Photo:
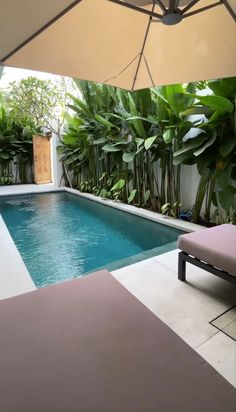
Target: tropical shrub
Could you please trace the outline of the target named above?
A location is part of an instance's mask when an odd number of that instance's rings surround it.
[[[33,134],[36,130],[30,118],[24,119],[22,115],[21,124],[17,122],[17,118],[9,102],[9,95],[5,92],[0,92],[0,185],[4,185],[16,183],[31,183],[33,180],[32,164],[33,160],[33,151],[32,138]]]
[[[12,146],[12,142],[14,138],[12,127],[12,121],[7,107],[4,103],[3,97],[1,95],[0,102],[0,177],[4,177],[12,175],[11,163],[14,157],[14,152]]]
[[[181,86],[170,86],[161,88],[142,90],[131,93],[103,85],[80,81],[75,82],[82,95],[82,99],[71,95],[73,102],[69,107],[77,114],[73,116],[67,116],[67,128],[59,151],[62,155],[61,160],[70,173],[72,186],[88,191],[88,184],[84,185],[84,182],[88,182],[92,192],[108,197],[119,198],[126,202],[160,211],[162,205],[168,202],[180,204],[180,166],[173,166],[173,151],[180,147],[183,135],[190,127],[188,122],[180,118],[180,112],[192,105],[194,99],[188,96],[181,100],[181,103],[175,99],[176,92],[183,93],[187,90],[193,91],[195,85]],[[115,190],[113,185],[118,185],[119,189]]]
[[[29,118],[25,120],[25,126],[22,119],[21,125],[16,122],[13,112],[7,103],[4,95],[0,95],[0,100],[0,185],[16,183],[31,183],[33,180],[33,171],[32,167],[33,159],[33,147],[32,138],[33,134],[37,132],[37,130]]]
[[[104,197],[120,199],[128,203],[153,209],[173,216],[178,216],[181,202],[180,195],[180,170],[182,164],[192,165],[196,164],[201,177],[193,210],[193,220],[199,223],[202,207],[205,201],[205,221],[209,223],[212,213],[212,203],[218,208],[215,213],[229,219],[227,215],[234,216],[235,204],[235,101],[235,79],[224,79],[220,81],[193,83],[185,85],[174,85],[138,91],[132,93],[104,85],[81,81],[75,81],[82,97],[71,96],[73,102],[69,107],[74,113],[67,117],[67,128],[59,148],[67,179],[73,187]],[[209,95],[201,96],[197,91],[203,89],[208,85]]]
[[[195,133],[186,137],[181,149],[174,153],[174,164],[197,164],[198,171],[201,177],[196,197],[193,215],[193,222],[198,223],[200,219],[200,213],[205,199],[205,212],[204,216],[207,223],[210,223],[212,202],[218,208],[224,210],[228,214],[231,209],[236,210],[236,116],[235,107],[236,85],[236,78],[231,78],[208,82],[208,88],[214,92],[210,95],[202,96],[195,95],[195,101],[194,105],[182,114],[197,115],[201,114],[204,115],[195,125]]]
[[[30,76],[19,81],[10,83],[7,93],[7,97],[8,103],[13,113],[13,116],[16,123],[25,127],[27,121],[36,128],[43,130],[45,129],[60,134],[60,130],[64,121],[65,111],[65,107],[68,101],[67,95],[71,84],[71,80],[60,76],[54,83],[50,80],[42,80],[36,77]]]
[[[21,183],[29,183],[33,182],[33,144],[32,139],[34,134],[42,134],[48,131],[55,132],[59,137],[64,118],[68,100],[67,93],[71,84],[71,80],[64,78],[58,78],[56,82],[41,80],[35,77],[29,77],[16,82],[11,83],[5,92],[1,91],[0,107],[0,184]]]

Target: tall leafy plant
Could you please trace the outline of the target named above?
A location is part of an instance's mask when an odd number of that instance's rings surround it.
[[[13,122],[9,110],[4,100],[3,96],[0,96],[0,178],[8,177],[12,176],[12,162],[14,158],[14,151],[12,145],[14,139],[13,126],[12,128]]]
[[[198,95],[196,91],[205,87],[206,83],[168,86],[138,91],[132,93],[98,84],[81,81],[76,81],[81,97],[71,96],[72,102],[69,107],[75,113],[67,117],[67,129],[60,148],[62,159],[69,171],[73,186],[106,197],[119,198],[126,202],[131,203],[178,216],[180,204],[181,164],[191,165],[196,164],[201,177],[196,196],[193,216],[195,222],[199,222],[203,204],[205,201],[205,221],[210,222],[212,202],[219,208],[232,209],[235,195],[234,183],[235,167],[235,102],[234,79],[224,79],[207,83],[212,92],[205,96]]]
[[[33,156],[33,152],[32,135],[37,131],[34,126],[33,122],[29,118],[25,120],[25,126],[22,121],[20,126],[14,117],[14,113],[8,103],[4,95],[1,93],[0,100],[0,179],[0,184],[19,183],[31,183],[33,180],[33,172],[32,168]]]
[[[213,81],[208,83],[208,87],[214,93],[204,96],[193,95],[195,102],[191,108],[184,112],[185,115],[205,115],[197,123],[195,129],[194,134],[189,134],[185,140],[181,149],[174,152],[174,163],[177,164],[183,163],[192,164],[196,163],[200,176],[200,182],[196,196],[193,218],[194,222],[198,223],[200,219],[200,215],[203,203],[205,199],[205,218],[208,224],[210,222],[212,201],[216,207],[221,207],[227,211],[232,207],[235,208],[235,195],[236,191],[235,187],[236,173],[236,138],[235,107],[236,85],[236,78]]]
[[[67,118],[68,122],[67,131],[64,137],[61,150],[63,153],[62,160],[73,173],[74,184],[80,187],[82,181],[88,182],[81,187],[91,190],[93,186],[97,193],[99,188],[104,193],[114,194],[114,185],[121,186],[119,194],[123,200],[160,211],[162,205],[167,202],[180,204],[180,166],[174,167],[173,162],[173,151],[181,145],[181,137],[191,128],[190,123],[182,119],[180,113],[192,104],[193,98],[186,94],[186,88],[182,86],[171,86],[149,90],[143,90],[132,93],[98,84],[76,81],[77,86],[82,94],[82,98],[71,96],[74,103],[68,106],[77,114]],[[187,91],[193,91],[193,85],[187,85]]]
[[[189,93],[195,91],[195,84],[190,83],[187,85],[172,85],[154,89],[153,91],[155,95],[157,117],[162,139],[160,142],[159,153],[161,172],[161,192],[162,204],[167,202],[171,204],[175,203],[180,204],[180,164],[175,165],[173,161],[173,153],[181,148],[183,137],[189,132],[193,125],[187,120],[187,116],[183,113],[193,104],[193,99]]]

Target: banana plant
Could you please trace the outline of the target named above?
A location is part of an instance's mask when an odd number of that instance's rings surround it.
[[[207,82],[213,93],[206,96],[196,94],[196,90],[207,85],[203,84],[172,85],[134,92],[127,92],[123,90],[84,81],[76,81],[80,96],[72,97],[72,103],[69,107],[75,115],[68,117],[68,125],[62,144],[62,156],[75,180],[74,185],[85,190],[91,190],[96,194],[113,198],[119,198],[126,202],[160,211],[168,203],[168,210],[174,207],[176,217],[179,213],[180,201],[181,164],[197,164],[201,178],[196,198],[193,216],[195,221],[199,221],[202,205],[205,199],[205,220],[210,221],[212,202],[221,207],[232,207],[234,197],[235,153],[235,123],[234,80],[225,79],[221,81]],[[122,188],[118,188],[122,181]],[[224,202],[227,197],[228,203]]]
[[[194,220],[197,224],[200,219],[200,214],[204,200],[206,199],[205,218],[208,224],[210,220],[210,210],[213,201],[216,207],[222,206],[226,211],[234,204],[236,191],[235,187],[236,173],[236,124],[235,115],[236,78],[213,81],[208,83],[208,87],[214,93],[204,96],[190,95],[196,99],[193,106],[181,114],[188,115],[197,115],[202,114],[202,121],[194,126],[194,133],[186,135],[181,149],[177,150],[174,154],[174,164],[196,164],[201,177],[195,203]]]
[[[154,88],[153,91],[154,98],[156,105],[156,110],[160,136],[158,148],[158,156],[160,160],[161,174],[161,196],[160,196],[162,205],[168,203],[173,204],[175,203],[180,204],[180,165],[174,165],[173,160],[173,152],[181,148],[183,138],[188,131],[193,127],[192,122],[188,121],[186,115],[181,114],[191,106],[194,100],[191,96],[189,92],[194,92],[196,87],[192,82],[187,85],[173,85]]]

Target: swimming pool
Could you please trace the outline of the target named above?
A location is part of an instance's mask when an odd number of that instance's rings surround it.
[[[58,192],[27,195],[0,197],[0,212],[36,286],[40,287],[74,278],[99,268],[104,267],[112,268],[125,266],[131,262],[144,259],[147,253],[156,254],[176,248],[176,239],[182,232],[178,230],[92,201],[66,192]]]

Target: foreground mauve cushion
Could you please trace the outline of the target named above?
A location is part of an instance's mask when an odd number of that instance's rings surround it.
[[[236,225],[224,224],[222,225],[179,236],[178,244],[178,248],[190,255],[191,255],[217,268],[225,271],[236,277]]]
[[[133,296],[116,280],[107,272],[103,271],[83,278],[44,288],[0,302],[0,412],[178,412],[235,412],[236,393],[234,388],[178,336]]]

